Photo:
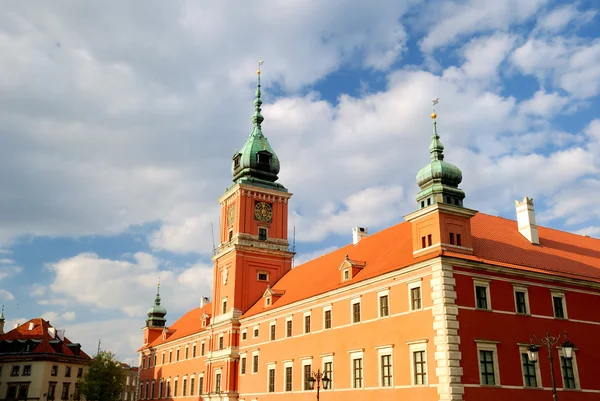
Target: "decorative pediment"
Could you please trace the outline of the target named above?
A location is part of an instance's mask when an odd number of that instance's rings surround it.
[[[285,292],[286,291],[280,290],[275,290],[268,286],[263,295],[264,301],[265,303],[265,307],[268,307],[274,304]]]
[[[210,324],[211,315],[204,311],[201,317],[202,325],[202,327],[204,327]]]
[[[361,270],[367,265],[366,261],[359,261],[350,259],[348,255],[346,255],[338,270],[341,272],[341,282],[346,281],[351,279]]]

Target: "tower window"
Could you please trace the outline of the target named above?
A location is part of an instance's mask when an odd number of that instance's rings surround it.
[[[233,236],[233,230],[229,230],[228,235],[228,241],[230,242],[232,240]]]
[[[426,248],[426,237],[424,236],[421,238],[421,242],[422,248]]]
[[[428,206],[431,205],[431,198],[428,198],[427,200],[427,204]]]
[[[264,168],[269,169],[271,162],[271,154],[268,152],[259,152],[256,157],[257,165],[258,168]]]
[[[421,208],[424,208],[425,206],[425,201],[421,201]]]
[[[267,239],[267,229],[265,228],[259,228],[258,233],[258,238],[259,240],[266,241]]]
[[[268,281],[268,273],[264,272],[259,272],[257,276],[258,281]]]
[[[240,164],[240,156],[239,154],[235,156],[233,161],[234,169],[239,168]]]
[[[461,234],[456,234],[456,242],[458,246],[462,246],[462,243]]]
[[[428,246],[432,246],[432,235],[430,234],[428,234],[427,239]]]
[[[451,204],[452,204],[452,198],[450,196],[446,196],[446,203]]]
[[[455,244],[454,233],[450,233],[449,236],[449,240],[451,245],[454,245]]]

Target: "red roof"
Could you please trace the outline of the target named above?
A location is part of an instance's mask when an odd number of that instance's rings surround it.
[[[56,355],[82,358],[87,360],[92,359],[84,352],[79,348],[78,344],[72,343],[66,336],[62,341],[56,333],[52,334],[50,332],[51,326],[49,322],[41,318],[34,318],[10,331],[4,334],[0,334],[0,344],[3,342],[11,342],[17,340],[33,340],[38,343],[33,350],[26,353],[31,354],[56,354]]]
[[[212,302],[200,307],[190,310],[170,326],[168,328],[168,333],[166,338],[164,341],[162,335],[150,344],[141,348],[140,350],[158,346],[158,345],[176,340],[205,330],[202,326],[201,318],[205,311],[209,316],[212,306]]]

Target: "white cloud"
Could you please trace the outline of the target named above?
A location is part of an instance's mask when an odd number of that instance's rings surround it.
[[[66,311],[61,314],[61,318],[65,321],[74,321],[76,317],[76,313],[73,311]]]
[[[537,22],[536,28],[540,30],[551,32],[557,32],[563,30],[566,26],[572,22],[583,24],[589,22],[596,16],[597,12],[596,10],[587,10],[583,12],[579,11],[576,4],[568,4],[561,7],[554,8],[549,12],[539,18]]]
[[[558,114],[569,102],[569,98],[562,96],[556,92],[550,93],[540,90],[535,93],[533,97],[520,103],[520,112],[527,114],[548,118]]]
[[[0,289],[0,299],[4,300],[5,301],[11,301],[15,299],[14,295],[10,292],[6,290],[2,289]]]

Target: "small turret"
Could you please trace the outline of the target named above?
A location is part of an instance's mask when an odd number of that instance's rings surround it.
[[[157,293],[155,298],[154,305],[148,310],[147,314],[148,318],[146,320],[146,327],[164,327],[166,323],[165,317],[167,313],[166,309],[161,305],[160,290],[160,282],[158,282],[157,289]]]

